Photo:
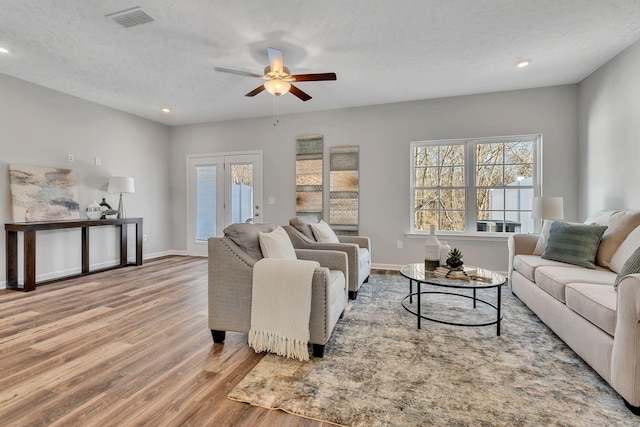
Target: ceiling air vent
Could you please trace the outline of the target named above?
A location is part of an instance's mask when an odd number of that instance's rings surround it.
[[[152,22],[153,18],[151,17],[138,6],[133,8],[117,12],[110,14],[104,16],[112,19],[116,22],[126,28],[145,23]]]

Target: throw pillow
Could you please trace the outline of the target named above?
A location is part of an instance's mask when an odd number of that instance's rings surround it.
[[[533,255],[542,255],[544,252],[553,220],[549,220],[545,219],[543,225],[538,241],[534,250]]]
[[[270,232],[275,229],[275,225],[270,223],[258,223],[254,224],[244,223],[237,223],[227,226],[223,231],[224,235],[231,239],[232,241],[253,258],[258,260],[264,257],[260,249],[259,236],[259,232]]]
[[[317,216],[309,215],[299,216],[294,217],[289,220],[289,224],[295,228],[308,238],[314,240],[313,232],[309,224],[314,224],[318,222]]]
[[[614,254],[609,264],[609,269],[617,273],[620,272],[625,263],[638,247],[640,247],[640,226],[639,226],[629,234],[625,240],[620,245]]]
[[[607,229],[603,235],[596,256],[596,263],[603,267],[608,267],[611,259],[620,245],[629,234],[633,230],[640,225],[640,211],[620,211],[612,214]]]
[[[315,237],[316,241],[324,243],[339,243],[339,239],[335,233],[327,223],[322,220],[316,224],[310,224],[312,230]]]
[[[278,226],[273,232],[267,233],[259,233],[259,239],[261,251],[265,258],[297,259],[295,250],[287,233],[282,227]]]
[[[615,281],[614,287],[616,292],[620,282],[626,275],[640,273],[640,247],[635,250],[635,251],[629,258],[624,265],[618,274]]]
[[[549,238],[544,252],[541,258],[563,262],[585,267],[591,269],[595,269],[595,263],[594,263],[600,240],[607,226],[590,225],[573,223],[569,223],[561,221],[554,221],[550,229]]]

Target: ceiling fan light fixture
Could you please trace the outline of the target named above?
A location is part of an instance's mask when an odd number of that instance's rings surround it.
[[[288,93],[291,87],[290,83],[284,80],[278,79],[273,79],[265,82],[264,85],[265,89],[270,93],[275,96],[280,96]]]

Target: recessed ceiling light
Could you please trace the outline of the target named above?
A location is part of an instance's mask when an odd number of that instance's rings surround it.
[[[3,47],[0,47],[0,53],[9,53],[9,50]]]
[[[518,62],[517,65],[518,68],[522,68],[527,67],[530,63],[532,61],[528,60],[522,60]]]
[[[167,107],[163,107],[159,110],[164,114],[169,114],[173,111],[169,108]]]

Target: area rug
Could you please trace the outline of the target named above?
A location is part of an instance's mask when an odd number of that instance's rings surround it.
[[[495,325],[476,328],[445,325],[424,320],[420,331],[416,327],[416,317],[400,306],[408,291],[408,280],[396,275],[374,275],[359,291],[357,300],[336,327],[326,348],[324,358],[301,362],[269,354],[229,393],[228,398],[266,408],[283,410],[295,415],[345,426],[543,426],[552,425],[575,426],[637,425],[640,420],[628,411],[619,395],[542,323],[505,287],[502,292],[504,317],[501,336],[496,336]],[[469,308],[470,300],[433,294],[423,298],[423,312],[435,317],[449,315],[453,319],[488,316],[490,308],[481,303],[476,310]],[[488,302],[496,301],[495,289],[480,296]]]

